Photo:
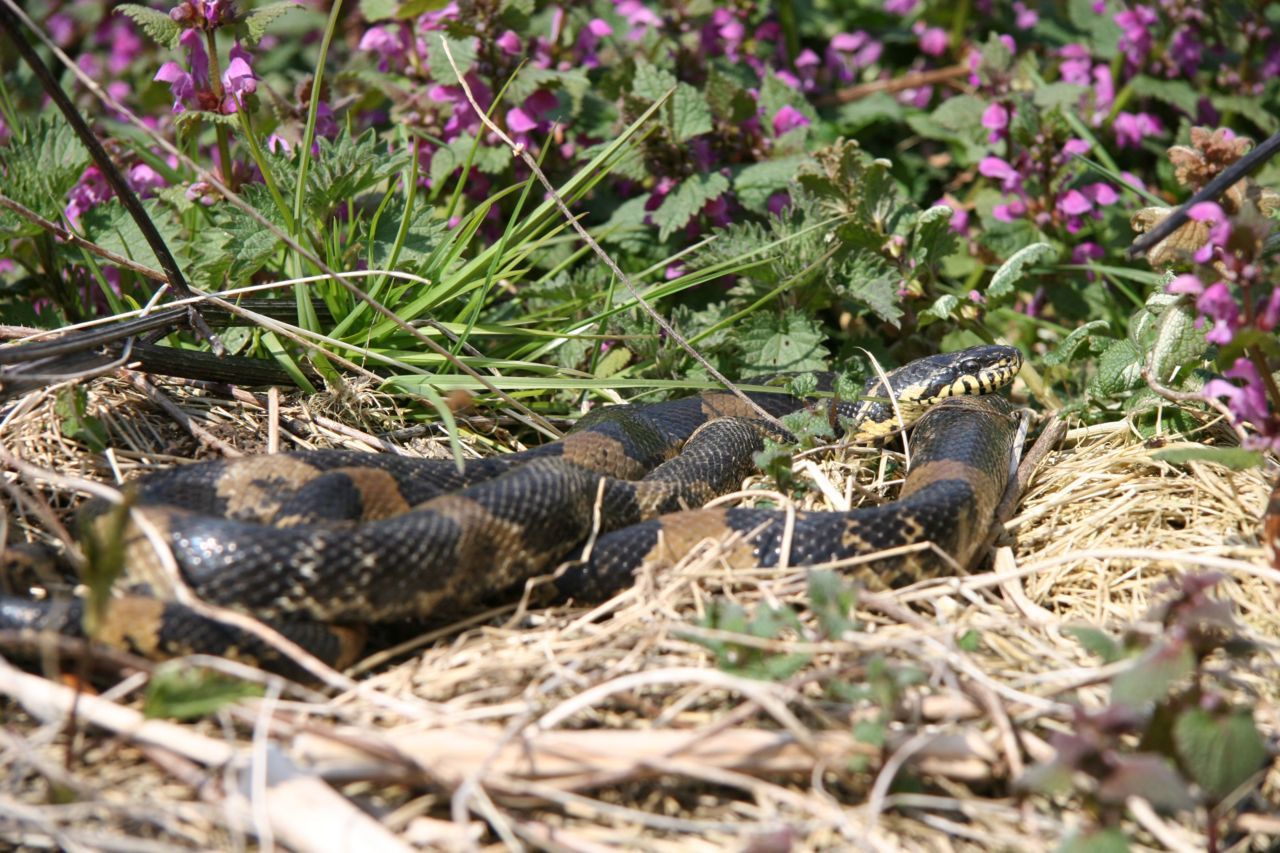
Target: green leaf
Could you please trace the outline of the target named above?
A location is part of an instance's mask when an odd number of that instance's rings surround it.
[[[244,698],[262,696],[263,686],[231,678],[211,670],[165,666],[158,669],[148,684],[144,708],[146,718],[193,719],[203,717]]]
[[[160,269],[159,262],[135,221],[117,197],[113,198],[85,212],[81,219],[82,229],[87,239],[108,250],[154,269]],[[146,199],[141,202],[148,217],[159,232],[166,245],[173,247],[181,242],[181,226],[172,209],[157,199]]]
[[[1090,89],[1081,85],[1062,82],[1056,82],[1035,88],[1033,98],[1035,105],[1044,110],[1049,110],[1056,107],[1066,109],[1074,108]]]
[[[81,442],[94,452],[100,452],[106,448],[109,435],[100,420],[88,414],[87,407],[87,395],[83,386],[70,385],[60,388],[55,399],[54,412],[59,418],[59,431],[65,438]]]
[[[435,38],[429,40],[428,57],[428,66],[433,79],[449,85],[456,84],[459,75],[465,76],[475,63],[477,55],[476,39],[472,38],[456,39],[440,33]],[[446,42],[458,69],[458,75],[455,75],[441,42]]]
[[[11,143],[0,147],[0,184],[5,195],[52,221],[60,221],[68,193],[76,184],[91,159],[71,128],[57,116],[51,113],[26,121],[20,121],[13,131],[14,139],[27,139],[23,145]],[[6,232],[20,234],[39,233],[39,229],[5,210],[0,210],[0,236]]]
[[[840,289],[843,294],[865,305],[884,321],[896,327],[903,314],[898,288],[901,278],[891,274],[877,276],[848,279]]]
[[[157,43],[170,49],[178,49],[182,29],[167,13],[134,4],[121,4],[114,10],[132,19],[145,34]]]
[[[254,9],[244,20],[245,35],[242,37],[250,44],[257,44],[264,36],[270,24],[276,19],[284,14],[300,7],[298,3],[286,1],[273,3]]]
[[[632,83],[632,95],[651,101],[659,101],[671,88],[676,86],[677,81],[674,75],[664,69],[661,69],[642,59],[637,61],[635,72]]]
[[[754,116],[756,111],[756,103],[747,90],[730,76],[713,67],[709,73],[704,89],[707,103],[717,118],[728,124],[738,124]]]
[[[1047,351],[1042,358],[1042,363],[1046,366],[1056,366],[1070,362],[1073,356],[1080,346],[1090,342],[1097,337],[1094,333],[1109,328],[1109,323],[1104,320],[1095,320],[1078,327],[1069,334],[1055,347]]]
[[[1173,738],[1178,757],[1197,783],[1216,801],[1222,799],[1244,783],[1269,761],[1266,746],[1255,724],[1251,711],[1244,709],[1232,710],[1218,715],[1196,707],[1182,712],[1174,723]]]
[[[425,273],[424,267],[445,237],[447,226],[441,221],[434,218],[432,209],[428,205],[419,204],[416,208],[397,257],[397,269],[409,272]],[[398,194],[387,203],[371,237],[372,266],[376,268],[386,268],[396,241],[404,214],[405,198]]]
[[[988,104],[987,100],[971,95],[959,95],[950,98],[940,104],[930,115],[933,122],[946,130],[962,134],[976,133],[981,127],[981,117]]]
[[[1117,675],[1111,683],[1111,702],[1138,708],[1164,698],[1174,684],[1192,674],[1195,669],[1195,659],[1189,643],[1185,641],[1165,640],[1152,645],[1135,660],[1133,666]]]
[[[1113,341],[1097,360],[1097,373],[1089,380],[1088,387],[1089,393],[1098,397],[1108,397],[1137,387],[1141,382],[1142,356],[1131,341],[1126,339]]]
[[[912,255],[918,262],[934,264],[939,264],[958,249],[958,236],[951,228],[951,219],[954,212],[948,205],[936,205],[918,213],[916,218],[911,246]]]
[[[809,605],[818,622],[824,636],[833,640],[841,640],[847,633],[858,629],[857,621],[851,617],[857,601],[857,590],[837,573],[829,571],[812,571],[808,578]]]
[[[737,172],[733,179],[733,185],[736,197],[744,206],[762,213],[766,210],[767,201],[775,192],[786,189],[791,185],[799,165],[805,158],[798,156],[790,156],[777,159],[758,162],[744,167]]]
[[[1239,447],[1214,447],[1202,445],[1168,448],[1157,451],[1152,454],[1152,458],[1180,466],[1192,461],[1210,462],[1233,470],[1245,470],[1262,467],[1265,458],[1263,452]]]
[[[684,227],[709,202],[723,195],[729,188],[729,180],[718,171],[705,174],[695,174],[685,180],[665,198],[660,207],[652,213],[652,221],[659,226],[659,238],[664,241],[677,230]]]
[[[1125,656],[1122,648],[1117,641],[1104,631],[1088,626],[1069,626],[1063,632],[1075,638],[1086,649],[1107,664],[1120,660]]]
[[[1109,773],[1100,780],[1097,793],[1100,801],[1113,805],[1121,805],[1133,795],[1146,800],[1155,808],[1165,813],[1192,808],[1195,803],[1188,790],[1188,784],[1166,758],[1157,754],[1141,754],[1117,756]]]
[[[1056,853],[1129,853],[1131,848],[1122,830],[1110,828],[1096,828],[1071,833],[1056,849]]]
[[[1058,251],[1051,245],[1044,242],[1038,242],[1022,248],[1006,260],[993,276],[985,294],[990,298],[1001,298],[1014,292],[1014,285],[1023,278],[1026,268],[1050,259],[1056,259]]]
[[[926,320],[948,320],[960,303],[960,298],[952,294],[943,294],[930,306],[919,312],[922,326],[927,325]]]
[[[379,21],[391,19],[395,16],[399,6],[398,0],[360,0],[359,7],[362,16],[368,23],[375,23]]]
[[[311,159],[305,202],[308,212],[317,222],[327,225],[337,205],[346,203],[360,194],[371,190],[403,168],[409,157],[408,149],[397,152],[391,151],[372,128],[356,138],[344,127],[335,139],[317,139],[318,150]],[[300,150],[294,150],[289,162],[295,162],[300,155]],[[265,208],[255,202],[254,206],[265,213]]]
[[[760,312],[750,315],[745,322],[738,339],[745,371],[764,373],[779,371],[796,372],[825,370],[828,352],[823,345],[826,336],[815,319],[793,309],[779,317]]]
[[[709,133],[712,129],[712,121],[711,112],[706,100],[698,90],[686,83],[680,83],[674,93],[670,103],[671,121],[674,140],[679,144],[701,134]]]
[[[1197,114],[1200,94],[1188,80],[1163,80],[1140,74],[1134,77],[1129,83],[1134,95],[1161,101],[1173,107],[1179,111],[1193,116]]]

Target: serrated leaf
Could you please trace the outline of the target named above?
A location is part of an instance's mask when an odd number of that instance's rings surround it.
[[[1120,805],[1130,798],[1135,796],[1146,800],[1155,808],[1164,812],[1171,812],[1194,807],[1194,801],[1188,790],[1188,784],[1166,758],[1155,754],[1119,755],[1115,760],[1110,772],[1100,781],[1097,793],[1100,801],[1114,805]]]
[[[1180,714],[1174,724],[1173,737],[1178,756],[1196,782],[1216,801],[1233,791],[1264,766],[1268,759],[1266,746],[1254,722],[1252,713],[1245,708],[1218,715],[1194,707]]]
[[[1088,389],[1090,394],[1099,397],[1108,397],[1136,387],[1141,383],[1142,357],[1132,342],[1126,339],[1112,342],[1097,359],[1097,373],[1089,380]]]
[[[91,160],[71,128],[57,116],[48,113],[33,120],[22,121],[13,130],[13,137],[26,139],[25,144],[0,146],[0,183],[4,194],[50,220],[58,221],[67,202],[67,194],[76,184]],[[27,234],[34,227],[5,210],[4,229]]]
[[[420,203],[415,210],[396,259],[396,268],[402,271],[424,273],[423,265],[429,260],[447,233],[447,227],[443,222],[434,218],[430,207]],[[371,236],[371,263],[374,268],[388,268],[404,215],[405,201],[403,196],[398,195],[387,203]]]
[[[174,124],[180,135],[186,135],[198,132],[202,123],[206,121],[212,124],[228,127],[238,127],[238,119],[235,114],[225,114],[207,111],[186,110],[173,116]]]
[[[676,89],[670,102],[671,122],[674,140],[679,144],[701,134],[708,133],[712,130],[712,119],[710,110],[705,99],[699,91],[687,83],[680,83]]]
[[[442,33],[436,33],[434,38],[429,39],[428,58],[428,66],[433,79],[447,85],[456,85],[459,75],[465,76],[475,63],[477,55],[476,38],[455,39]],[[458,75],[454,73],[441,42],[447,43],[458,69]],[[469,105],[460,109],[471,109]]]
[[[263,686],[228,677],[210,670],[165,666],[155,673],[148,684],[143,714],[148,718],[191,719],[207,716],[228,705],[244,698],[262,696]]]
[[[1116,640],[1104,631],[1088,626],[1069,626],[1063,632],[1075,638],[1087,650],[1101,659],[1104,664],[1112,663],[1124,657],[1123,650]]]
[[[951,227],[952,209],[946,205],[936,205],[918,213],[916,219],[911,247],[912,255],[919,263],[939,264],[958,249],[958,237]]]
[[[664,241],[677,230],[684,227],[709,202],[720,197],[729,189],[729,181],[725,176],[718,172],[703,174],[695,174],[686,179],[667,196],[659,208],[652,213],[652,221],[659,226],[659,238]]]
[[[134,4],[121,4],[114,10],[132,19],[154,42],[170,49],[178,49],[182,29],[167,13]]]
[[[1170,381],[1177,369],[1196,361],[1203,355],[1206,345],[1204,333],[1195,327],[1196,317],[1187,301],[1181,299],[1162,310],[1157,321],[1156,336],[1151,357],[1151,367],[1153,375],[1160,381]]]
[[[615,346],[608,351],[597,363],[593,371],[593,375],[599,378],[607,378],[619,372],[629,364],[633,356],[631,350],[622,346]]]
[[[240,209],[224,203],[214,207],[209,214],[214,227],[202,229],[199,240],[193,244],[193,250],[200,260],[202,279],[215,283],[241,283],[263,268],[283,244],[278,237]],[[262,184],[246,184],[238,191],[242,199],[268,220],[283,229],[279,213],[267,189]]]
[[[133,218],[117,198],[113,198],[83,213],[81,220],[81,225],[86,238],[105,249],[128,258],[153,269],[160,269],[160,263]],[[155,199],[142,200],[143,208],[166,245],[173,247],[179,242],[181,234],[180,224],[173,212],[167,205]]]
[[[988,104],[987,100],[971,95],[959,95],[950,98],[940,104],[930,115],[931,120],[944,129],[957,133],[973,133],[981,129],[981,117]]]
[[[733,178],[733,185],[736,197],[745,207],[764,213],[769,198],[777,191],[786,189],[791,185],[798,167],[805,159],[799,156],[792,156],[771,160],[767,160],[743,167]]]
[[[825,637],[839,641],[848,632],[857,629],[857,623],[851,615],[857,602],[857,590],[839,574],[831,571],[814,571],[809,574],[808,585],[809,606],[816,618]]]
[[[898,292],[900,279],[891,275],[862,278],[850,281],[842,288],[842,292],[850,298],[863,304],[884,321],[896,327],[903,314],[901,303],[902,298]]]
[[[1044,110],[1050,110],[1056,107],[1067,109],[1073,107],[1078,104],[1090,88],[1081,85],[1062,82],[1057,82],[1037,87],[1033,93],[1033,100],[1036,106]]]
[[[644,60],[638,60],[632,83],[632,95],[651,101],[658,101],[673,87],[678,83],[675,76],[664,69],[659,68]]]
[[[1056,366],[1070,362],[1074,354],[1080,346],[1089,342],[1096,337],[1095,333],[1106,329],[1110,326],[1106,320],[1095,320],[1078,327],[1071,332],[1055,347],[1047,351],[1042,358],[1044,366]]]
[[[1188,115],[1197,115],[1201,95],[1189,81],[1177,79],[1171,80],[1163,80],[1141,74],[1134,77],[1128,84],[1136,96],[1150,98],[1161,101]]]
[[[1056,848],[1056,853],[1129,853],[1130,847],[1127,839],[1122,830],[1110,828],[1082,830],[1071,834]]]
[[[926,319],[939,320],[948,320],[960,303],[960,298],[952,294],[943,294],[930,306],[919,312],[922,327]]]
[[[398,0],[360,0],[359,7],[362,17],[368,22],[373,23],[394,18],[399,6]]]
[[[1195,660],[1190,644],[1184,641],[1166,640],[1153,644],[1134,660],[1133,666],[1120,673],[1112,680],[1111,697],[1113,703],[1138,708],[1163,698],[1174,684],[1193,673],[1195,669]]]
[[[105,428],[101,421],[87,413],[87,394],[82,386],[70,385],[60,388],[55,399],[54,412],[59,418],[59,432],[66,438],[81,442],[94,452],[101,452],[107,446],[108,436]]]
[[[1022,248],[1006,260],[995,273],[986,289],[986,295],[990,298],[1000,298],[1013,293],[1015,284],[1022,279],[1028,267],[1045,260],[1056,259],[1058,251],[1051,245],[1044,242],[1038,242]]]
[[[704,89],[707,102],[716,117],[728,124],[738,124],[754,116],[756,111],[756,103],[746,89],[730,76],[712,68],[708,76]]]
[[[1234,470],[1247,470],[1261,467],[1265,461],[1262,451],[1245,449],[1240,447],[1214,447],[1202,445],[1195,446],[1168,448],[1157,451],[1152,454],[1152,458],[1172,464],[1181,465],[1193,461],[1209,462]]]
[[[747,319],[738,339],[738,345],[742,353],[744,371],[764,373],[778,371],[796,372],[825,370],[828,352],[823,344],[825,336],[814,319],[794,310],[789,310],[779,318],[760,311]]]
[[[261,40],[270,24],[280,16],[299,7],[298,3],[286,1],[274,3],[252,10],[244,20],[244,39],[251,45],[256,44]]]

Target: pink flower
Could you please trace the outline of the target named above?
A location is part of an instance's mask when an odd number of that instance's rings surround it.
[[[1214,321],[1213,327],[1206,334],[1206,340],[1211,343],[1223,345],[1231,342],[1240,326],[1239,308],[1235,299],[1225,282],[1217,282],[1208,287],[1197,299],[1196,304],[1197,310]]]
[[[895,15],[905,16],[911,13],[916,7],[918,0],[885,0],[884,5],[885,11]]]
[[[1144,61],[1152,46],[1154,38],[1153,33],[1159,20],[1158,14],[1151,8],[1141,5],[1135,5],[1130,8],[1115,14],[1114,19],[1122,30],[1118,45],[1132,64],[1139,65]]]
[[[1268,408],[1261,378],[1252,362],[1246,358],[1241,358],[1223,375],[1229,379],[1236,379],[1244,382],[1243,387],[1237,386],[1223,379],[1212,379],[1204,385],[1203,393],[1206,398],[1225,398],[1236,423],[1249,422],[1256,426],[1262,426],[1268,422]]]
[[[1167,292],[1174,294],[1181,294],[1200,295],[1204,290],[1204,286],[1201,280],[1196,276],[1192,274],[1182,274],[1173,279],[1166,288]]]
[[[1022,179],[1020,174],[1009,163],[1002,159],[994,156],[986,156],[980,162],[978,168],[979,173],[986,177],[1000,181],[1002,189],[1006,192],[1011,192],[1020,188]]]
[[[775,136],[779,136],[793,129],[810,125],[810,120],[804,115],[790,105],[784,105],[773,115],[772,124]]]
[[[1035,27],[1039,20],[1037,12],[1027,7],[1025,3],[1016,1],[1012,4],[1015,14],[1015,26],[1022,30],[1029,30]]]
[[[365,32],[358,45],[358,50],[372,52],[379,56],[379,70],[384,72],[394,68],[398,70],[404,68],[407,63],[409,45],[404,26],[397,24],[372,27]],[[501,47],[501,37],[499,43]]]
[[[1209,237],[1205,244],[1197,250],[1193,256],[1194,260],[1199,263],[1208,263],[1213,257],[1215,248],[1225,247],[1230,234],[1230,224],[1218,203],[1206,201],[1192,206],[1187,213],[1189,219],[1200,222],[1210,222]]]
[[[911,30],[917,35],[921,52],[930,56],[939,56],[946,52],[949,45],[949,37],[946,31],[938,27],[929,27],[922,21],[916,21]]]
[[[1122,147],[1139,147],[1144,137],[1164,133],[1164,127],[1157,117],[1148,113],[1142,112],[1136,114],[1122,111],[1118,113],[1113,124],[1117,146]]]
[[[1027,208],[1024,202],[1020,198],[1015,198],[1004,204],[995,205],[992,210],[992,217],[998,221],[1011,222],[1021,218],[1027,213]]]
[[[854,79],[855,72],[873,64],[878,60],[883,50],[883,45],[874,39],[864,31],[853,33],[839,33],[832,37],[827,49],[827,62],[828,66],[837,79],[845,83]]]
[[[987,140],[993,144],[1005,136],[1009,124],[1010,114],[1007,108],[999,103],[992,103],[985,109],[981,118],[981,125],[991,130]]]
[[[512,30],[507,30],[495,40],[495,44],[505,53],[510,56],[514,56],[520,54],[522,47],[522,43],[520,37]]]
[[[1079,190],[1071,189],[1057,201],[1057,208],[1063,213],[1069,216],[1079,216],[1091,210],[1093,205]]]

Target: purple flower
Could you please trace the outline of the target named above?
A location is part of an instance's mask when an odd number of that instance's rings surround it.
[[[1199,222],[1210,222],[1209,236],[1205,244],[1198,249],[1193,256],[1194,260],[1199,263],[1208,263],[1213,257],[1215,248],[1225,247],[1230,234],[1230,223],[1221,207],[1216,202],[1201,202],[1191,207],[1187,213],[1189,219]]]
[[[1271,331],[1280,325],[1280,285],[1273,288],[1269,298],[1262,306],[1256,317],[1255,323],[1263,331]]]
[[[988,138],[989,142],[995,143],[1005,136],[1009,125],[1010,114],[1007,108],[999,103],[992,103],[984,111],[981,118],[981,124],[991,131]]]
[[[1222,345],[1230,343],[1233,339],[1240,326],[1239,307],[1228,286],[1223,282],[1217,282],[1208,287],[1196,300],[1197,310],[1213,321],[1213,326],[1206,334],[1206,340],[1211,343]]]
[[[885,11],[895,15],[905,16],[911,13],[916,7],[918,0],[885,0],[884,5]]]
[[[785,189],[771,194],[766,202],[766,207],[769,212],[776,215],[780,213],[791,205],[791,199],[789,193]]]
[[[372,27],[365,32],[358,45],[358,50],[371,52],[377,54],[379,58],[378,69],[384,72],[392,69],[401,70],[407,63],[409,46],[404,26],[399,24]],[[498,39],[499,45],[505,50],[503,43],[506,34]]]
[[[1190,77],[1199,69],[1203,51],[1203,45],[1194,30],[1188,27],[1184,27],[1175,33],[1170,43],[1167,53],[1167,58],[1171,64],[1167,72],[1171,77],[1179,74]]]
[[[1113,127],[1116,138],[1116,142],[1119,147],[1139,147],[1144,137],[1163,133],[1165,129],[1159,119],[1155,116],[1145,112],[1131,113],[1123,111],[1117,114]]]
[[[949,37],[946,31],[938,27],[929,27],[922,21],[917,21],[912,28],[913,33],[917,35],[921,52],[930,56],[939,56],[946,52],[949,45]]]
[[[772,125],[775,135],[779,136],[793,129],[810,125],[810,120],[800,112],[789,105],[783,105],[775,114],[772,119]]]
[[[520,54],[522,49],[522,43],[518,34],[512,30],[507,30],[495,40],[495,44],[505,53],[510,56],[515,56]],[[361,43],[361,48],[364,49],[363,39]]]
[[[1015,197],[1007,203],[995,205],[992,210],[992,217],[998,221],[1007,222],[1011,222],[1021,218],[1026,215],[1028,208],[1022,199]]]
[[[549,128],[548,114],[560,104],[554,93],[544,89],[539,89],[534,92],[523,102],[522,106],[513,108],[507,112],[507,125],[519,141],[528,142],[529,135],[540,129],[544,131]]]
[[[640,40],[649,29],[660,29],[662,25],[662,19],[641,0],[615,0],[615,11],[627,21],[631,28],[627,36],[629,40],[636,41]]]
[[[1201,280],[1195,274],[1183,274],[1174,278],[1166,288],[1167,292],[1174,294],[1181,294],[1200,295],[1204,290],[1204,286]]]
[[[986,177],[1000,181],[1002,190],[1009,192],[1017,191],[1021,187],[1022,177],[1014,167],[1004,160],[994,156],[986,156],[980,162],[978,168],[979,173]]]
[[[854,79],[856,72],[875,63],[879,58],[883,50],[883,45],[864,31],[853,33],[839,33],[832,37],[827,50],[827,65],[835,77],[842,82],[848,82]]]
[[[1091,147],[1090,143],[1080,139],[1073,139],[1066,140],[1062,147],[1062,154],[1069,156],[1078,156],[1087,153]]]
[[[183,32],[179,40],[186,52],[191,71],[185,71],[177,62],[171,61],[164,63],[155,75],[154,80],[170,83],[171,92],[175,100],[172,111],[178,113],[190,109],[201,109],[207,106],[207,99],[202,100],[199,95],[209,90],[210,82],[208,57],[203,44],[203,36],[198,30],[188,29]]]
[[[1249,422],[1258,427],[1265,425],[1268,420],[1268,408],[1261,378],[1252,362],[1246,358],[1239,358],[1224,375],[1228,379],[1236,379],[1244,382],[1243,387],[1237,386],[1223,379],[1212,379],[1204,385],[1203,393],[1206,398],[1225,398],[1236,423]]]
[[[1094,205],[1079,191],[1072,189],[1058,199],[1057,209],[1068,216],[1079,216],[1091,210]]]
[[[247,51],[238,42],[230,49],[228,66],[222,77],[225,94],[222,112],[226,114],[233,114],[243,107],[243,95],[255,93],[257,80],[249,63],[251,58]]]
[[[1015,1],[1012,5],[1015,15],[1015,26],[1022,30],[1029,30],[1035,27],[1039,20],[1037,12],[1027,7],[1025,3]]]
[[[1122,31],[1118,45],[1132,64],[1141,65],[1150,51],[1153,41],[1153,30],[1159,19],[1157,12],[1147,6],[1135,5],[1130,8],[1115,14],[1114,19]]]

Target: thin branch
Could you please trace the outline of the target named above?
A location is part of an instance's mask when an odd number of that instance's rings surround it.
[[[1216,200],[1237,182],[1243,179],[1280,151],[1280,132],[1258,145],[1220,173],[1174,210],[1150,231],[1137,238],[1126,250],[1126,254],[1131,258],[1144,254],[1173,233],[1187,221],[1190,208],[1202,202]]]
[[[128,258],[110,251],[66,229],[57,223],[47,219],[12,199],[0,194],[0,207],[8,209],[20,217],[36,225],[64,242],[84,249],[120,267],[131,271],[149,279],[163,283],[169,281],[165,273],[140,264]]]

